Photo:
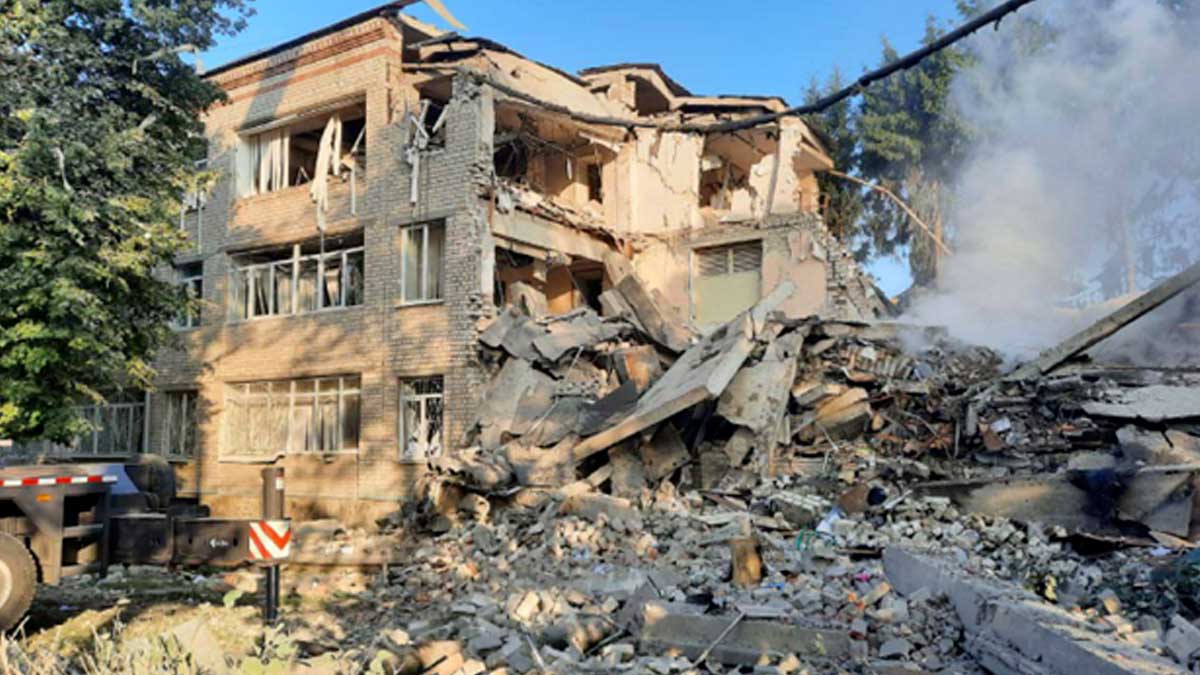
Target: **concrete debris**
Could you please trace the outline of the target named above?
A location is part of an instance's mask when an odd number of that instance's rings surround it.
[[[693,338],[691,330],[671,311],[663,300],[650,291],[624,256],[611,251],[605,256],[604,263],[612,284],[649,336],[665,348],[677,353],[684,351]]]
[[[894,547],[884,551],[884,568],[890,582],[903,594],[927,589],[948,599],[967,633],[966,649],[978,658],[980,665],[992,672],[1064,674],[1080,672],[1099,673],[1175,673],[1180,671],[1171,661],[1118,639],[1112,632],[1099,629],[1080,617],[1046,603],[1014,586],[982,580],[962,574],[956,565]]]
[[[205,413],[193,459],[162,468],[213,512],[251,512],[258,498],[224,439],[234,403],[261,440],[285,445],[295,550],[285,573],[283,625],[244,641],[242,653],[286,652],[267,668],[300,672],[511,673],[1137,673],[1200,672],[1200,372],[1196,365],[1140,365],[1100,349],[1104,340],[1200,282],[1198,263],[1032,360],[1011,368],[999,352],[953,340],[941,329],[874,320],[892,310],[821,218],[819,172],[833,167],[820,138],[795,115],[734,134],[685,132],[680,123],[738,120],[787,107],[779,98],[695,97],[652,64],[622,64],[565,75],[490,41],[440,31],[394,11],[372,11],[274,55],[265,72],[349,69],[343,83],[370,82],[359,137],[372,139],[372,186],[396,183],[388,167],[402,167],[410,208],[398,221],[390,198],[358,199],[352,172],[349,213],[338,190],[319,187],[321,231],[328,205],[331,242],[246,230],[225,264],[201,265],[211,296],[236,272],[244,320],[278,312],[262,280],[293,279],[290,308],[300,312],[306,261],[315,243],[343,273],[331,288],[388,350],[376,353],[337,330],[297,331],[290,320],[195,332],[183,356],[160,363],[161,385],[139,404],[146,451],[168,456],[175,428],[157,417],[183,398]],[[219,606],[225,591],[258,592],[258,572],[242,569],[208,579],[161,571],[203,614],[141,634],[172,636],[196,667],[219,673],[233,665],[214,658],[253,608]],[[256,192],[279,190],[288,126],[298,149],[313,119],[265,120],[251,134],[237,111],[277,109],[248,91],[246,105],[215,108],[208,129],[270,146]],[[106,579],[81,576],[38,597],[43,615],[79,605],[112,610],[154,575],[113,568]],[[255,357],[211,359],[261,345],[263,352],[332,354],[325,365],[253,375]],[[249,61],[212,77],[231,92],[263,78]],[[256,208],[292,213],[284,193],[247,202],[241,220],[259,223]],[[362,294],[362,257],[405,280],[378,278]],[[295,452],[306,434],[321,441],[317,452]],[[445,337],[425,350],[411,342],[424,335]],[[138,606],[130,621],[164,614]],[[219,244],[230,225],[213,218]]]
[[[690,614],[668,614],[646,624],[638,638],[640,650],[677,652],[690,659],[697,659],[709,649],[708,658],[713,661],[730,665],[758,665],[765,658],[769,661],[786,659],[794,653],[803,654],[815,661],[837,662],[849,653],[849,637],[843,632],[804,628],[784,623],[748,620],[739,622],[731,631],[718,641],[733,619],[726,617],[697,616]]]
[[[1098,414],[1096,406],[1160,399],[1085,371],[1005,381],[997,354],[948,340],[941,333],[897,326],[772,316],[785,287],[688,346],[667,339],[652,303],[604,319],[585,311],[553,321],[502,316],[483,333],[481,355],[503,379],[554,392],[548,398],[523,394],[511,421],[485,420],[513,436],[492,446],[480,423],[481,457],[498,456],[515,472],[510,487],[537,510],[531,532],[550,539],[545,548],[552,560],[608,561],[621,552],[683,571],[689,581],[658,585],[641,573],[619,582],[588,586],[626,633],[548,611],[528,598],[517,620],[542,626],[543,660],[569,654],[663,673],[699,659],[734,666],[782,665],[791,657],[903,672],[1058,672],[1074,661],[1105,672],[1172,672],[1171,653],[1187,651],[1188,623],[1168,634],[1151,622],[1171,617],[1157,589],[1182,572],[1159,565],[1137,567],[1147,553],[1119,553],[1103,564],[1072,552],[1072,543],[1145,544],[1179,548],[1190,539],[1200,439],[1186,423],[1151,430],[1146,424],[1189,419],[1143,409],[1134,415]],[[572,398],[581,404],[575,425],[553,448],[526,442],[529,411],[565,405],[561,385],[582,362],[600,386]],[[897,549],[897,545],[953,556],[946,564]],[[530,338],[537,356],[506,373]],[[1185,389],[1193,385],[1181,374],[1157,383]],[[633,292],[616,303],[631,309],[647,299]],[[460,487],[501,499],[496,490],[460,482]]]
[[[298,596],[338,597],[338,616],[288,616],[304,659],[335,653],[357,660],[361,671],[376,657],[395,672],[479,673],[588,672],[685,673],[782,672],[979,673],[1169,673],[1191,667],[1200,653],[1200,554],[1193,554],[1200,432],[1186,417],[1090,414],[1087,403],[1143,400],[1125,391],[1153,386],[1192,387],[1189,374],[1107,376],[1090,367],[1056,370],[1039,379],[1004,380],[998,355],[927,332],[877,324],[785,319],[772,312],[786,288],[677,350],[644,328],[650,317],[600,316],[589,308],[545,318],[504,311],[480,334],[479,358],[493,373],[467,451],[429,459],[415,499],[369,534],[327,519],[298,527],[296,559],[372,563],[371,570],[284,574]],[[339,631],[322,630],[317,620],[333,621]]]
[[[1094,401],[1084,403],[1082,409],[1089,415],[1155,423],[1172,420],[1200,418],[1200,389],[1190,387],[1163,385],[1153,385],[1139,388],[1122,390],[1114,396],[1112,402]]]
[[[1187,667],[1200,650],[1200,629],[1179,614],[1171,618],[1171,627],[1163,637],[1163,641],[1171,655],[1181,664]]]

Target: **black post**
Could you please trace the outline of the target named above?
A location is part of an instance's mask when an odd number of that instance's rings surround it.
[[[271,467],[262,469],[262,519],[266,521],[273,520],[279,520],[284,518],[284,469],[280,467]],[[272,564],[265,567],[265,598],[264,621],[269,624],[273,624],[277,619],[280,588],[280,568],[278,564]]]

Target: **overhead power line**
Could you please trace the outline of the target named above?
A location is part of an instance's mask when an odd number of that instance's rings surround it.
[[[822,111],[854,95],[871,84],[895,73],[913,67],[929,56],[942,50],[969,36],[989,24],[995,24],[998,29],[1000,19],[1037,0],[1009,0],[976,18],[967,22],[930,44],[863,75],[850,85],[809,104],[793,107],[783,111],[764,114],[736,120],[705,125],[705,132],[730,132],[750,128],[775,121],[782,117],[812,114]]]
[[[1000,19],[1037,0],[1009,0],[967,22],[930,44],[909,53],[877,69],[864,74],[853,83],[812,103],[789,108],[782,111],[760,114],[739,119],[710,123],[679,123],[647,121],[599,115],[573,110],[562,105],[538,98],[495,80],[477,71],[465,68],[434,65],[419,66],[415,69],[451,70],[486,84],[511,97],[559,114],[566,115],[583,123],[630,128],[654,128],[666,131],[701,133],[725,133],[743,130],[775,122],[784,117],[807,115],[820,112],[860,92],[871,84],[895,73],[913,67],[929,56],[954,44],[990,24],[998,24]]]

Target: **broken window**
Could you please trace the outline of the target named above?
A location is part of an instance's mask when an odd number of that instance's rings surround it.
[[[296,314],[359,305],[364,302],[364,251],[361,233],[325,240],[324,249],[319,241],[289,247],[239,255],[234,258],[230,276],[230,308],[233,319],[246,319],[276,315]]]
[[[441,455],[443,446],[443,379],[440,375],[432,377],[404,379],[400,380],[400,427],[399,432],[402,459],[418,459]]]
[[[733,200],[733,194],[736,190],[745,188],[747,183],[747,175],[742,168],[734,165],[717,156],[708,155],[702,158],[701,167],[700,190],[701,197],[700,206],[723,210],[731,208]]]
[[[713,134],[706,137],[701,157],[699,186],[700,192],[700,206],[747,216],[758,214],[765,204],[772,172],[772,158],[778,150],[778,139],[765,130],[724,134]]]
[[[197,456],[198,444],[197,426],[198,392],[194,390],[188,391],[171,391],[164,394],[163,443],[162,448],[163,454],[169,457],[181,457],[192,458]]]
[[[446,138],[446,121],[445,117],[452,93],[452,78],[448,76],[432,79],[417,86],[419,96],[418,121],[426,136],[425,147],[444,147]]]
[[[762,241],[756,240],[747,242],[697,249],[693,253],[693,271],[692,298],[694,319],[698,324],[705,325],[724,323],[754,304],[761,298]]]
[[[336,376],[268,382],[254,382],[228,385],[226,391],[226,436],[225,455],[244,457],[271,457],[286,453],[326,453],[357,450],[359,446],[361,418],[361,390],[359,376]]]
[[[407,226],[401,229],[401,297],[403,303],[410,304],[441,301],[443,295],[443,254],[445,242],[445,228],[444,221],[435,221]]]
[[[493,157],[494,169],[497,177],[516,181],[522,183],[526,182],[529,169],[529,149],[526,143],[515,133],[497,135]]]
[[[272,192],[308,183],[316,179],[322,167],[336,176],[345,171],[361,171],[366,169],[366,115],[363,101],[347,105],[294,116],[264,125],[243,134],[239,175],[239,192],[242,196]]]
[[[199,303],[203,297],[203,263],[199,262],[176,266],[175,273],[176,282],[187,297],[189,303],[186,307],[182,308],[172,322],[172,327],[179,329],[195,328],[200,325],[201,316]]]

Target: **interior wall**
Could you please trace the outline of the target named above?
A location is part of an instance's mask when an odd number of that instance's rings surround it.
[[[825,261],[814,254],[814,242],[810,233],[800,226],[757,229],[751,227],[722,226],[708,228],[685,239],[658,242],[637,254],[633,260],[634,268],[649,287],[662,293],[668,305],[678,310],[680,317],[690,320],[692,315],[691,252],[697,248],[761,239],[763,244],[762,280],[761,291],[764,296],[785,280],[791,281],[797,289],[779,308],[788,318],[798,318],[821,313],[826,305],[827,286]]]
[[[629,229],[634,232],[654,232],[702,226],[704,222],[699,209],[699,183],[700,161],[704,141],[702,136],[645,129],[639,129],[631,143],[632,151],[626,158],[631,164],[630,175],[634,188],[629,195]]]

